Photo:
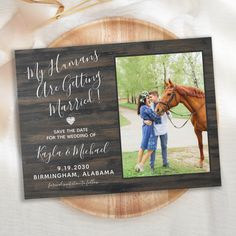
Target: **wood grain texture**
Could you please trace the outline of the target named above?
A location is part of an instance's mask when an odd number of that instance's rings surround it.
[[[51,47],[58,47],[82,45],[128,42],[152,40],[174,39],[176,36],[170,32],[156,25],[136,19],[122,18],[117,17],[115,18],[110,18],[104,19],[81,26],[66,33],[49,45]],[[149,192],[122,193],[115,194],[97,195],[61,198],[63,202],[84,212],[97,216],[117,218],[122,218],[142,215],[165,206],[179,198],[187,189],[180,189],[178,190],[148,191]]]

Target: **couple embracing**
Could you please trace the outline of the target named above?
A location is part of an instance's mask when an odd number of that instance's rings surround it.
[[[142,131],[142,140],[140,148],[138,154],[138,159],[135,168],[136,172],[140,172],[144,171],[144,165],[147,160],[150,159],[150,167],[153,172],[154,170],[154,166],[156,154],[157,144],[158,137],[160,137],[162,155],[163,167],[170,167],[167,158],[167,116],[166,112],[163,116],[158,116],[154,111],[159,99],[158,91],[154,91],[148,92],[144,91],[139,95],[137,112],[143,120]],[[147,151],[144,153],[145,149]]]

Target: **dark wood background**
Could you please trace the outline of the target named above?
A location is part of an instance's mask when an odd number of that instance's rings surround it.
[[[153,190],[198,187],[216,186],[221,185],[219,155],[217,123],[212,53],[211,38],[199,38],[197,39],[189,39],[132,43],[82,46],[76,47],[24,50],[19,50],[15,52],[17,83],[19,110],[20,134],[23,169],[25,199],[31,198],[54,197],[90,194]],[[208,125],[208,139],[210,166],[210,173],[205,173],[191,174],[124,179],[122,177],[122,166],[117,92],[117,88],[115,70],[115,57],[127,56],[186,52],[202,51],[203,55],[204,79],[206,98],[207,117]],[[52,101],[58,98],[57,96],[53,97],[49,97],[40,101],[35,96],[36,82],[27,81],[26,74],[26,65],[33,65],[37,60],[42,65],[47,66],[51,58],[55,58],[58,52],[61,54],[61,61],[87,54],[96,49],[100,56],[99,63],[83,67],[73,71],[73,73],[78,73],[81,69],[85,71],[89,74],[93,71],[98,69],[101,71],[103,78],[101,89],[101,104],[90,104],[81,110],[79,116],[79,125],[75,123],[71,126],[66,123],[64,119],[53,117],[49,119],[48,114],[48,102]],[[77,188],[60,188],[51,190],[47,188],[48,182],[60,182],[62,179],[52,180],[42,180],[34,181],[31,175],[36,174],[54,172],[57,165],[80,164],[84,162],[74,158],[62,158],[47,165],[35,159],[37,146],[41,144],[67,146],[78,144],[81,142],[103,142],[106,140],[111,140],[111,150],[108,154],[98,158],[91,158],[83,161],[87,163],[90,162],[91,169],[115,169],[115,175],[107,176],[101,176],[94,178],[100,183],[96,185]],[[97,132],[97,136],[93,140],[84,139],[45,141],[45,136],[54,129],[65,128],[72,128],[75,127],[88,127]],[[78,94],[83,95],[84,91],[79,89],[73,95],[75,98]],[[62,79],[63,75],[55,76],[53,78],[55,82]],[[59,94],[63,101],[64,96]]]

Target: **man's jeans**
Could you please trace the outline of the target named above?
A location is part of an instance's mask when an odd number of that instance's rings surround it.
[[[163,165],[168,165],[167,154],[167,141],[168,137],[167,132],[166,134],[158,136],[157,135],[157,140],[159,136],[160,138],[161,143],[161,147],[162,157]],[[156,155],[156,151],[153,151],[152,155],[151,153],[150,163],[150,167],[153,168],[154,168],[155,159]]]

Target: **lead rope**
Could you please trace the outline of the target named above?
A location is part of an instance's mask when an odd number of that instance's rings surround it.
[[[179,129],[183,127],[184,127],[194,114],[198,114],[196,113],[206,104],[204,103],[203,103],[198,110],[193,112],[194,113],[187,114],[181,115],[183,114],[179,114],[175,112],[170,109],[168,110],[172,113],[180,116],[189,116],[187,120],[180,126],[176,126],[171,119],[167,113],[167,116],[168,118],[171,123],[175,128]]]
[[[189,118],[180,126],[176,126],[171,119],[167,113],[167,116],[168,118],[171,123],[175,128],[179,129],[185,126],[192,116],[192,112],[189,116]]]

